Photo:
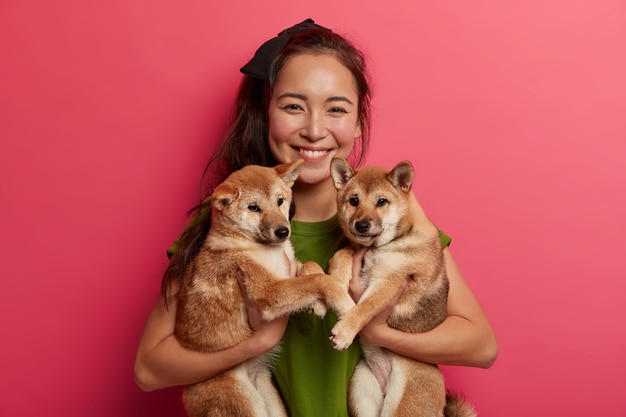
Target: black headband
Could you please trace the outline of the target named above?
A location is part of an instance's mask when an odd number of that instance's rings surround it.
[[[259,47],[250,61],[240,69],[242,73],[269,81],[269,70],[270,64],[275,54],[288,44],[293,36],[314,28],[329,31],[331,30],[315,24],[313,20],[309,18],[302,22],[280,32],[276,37],[269,40]]]

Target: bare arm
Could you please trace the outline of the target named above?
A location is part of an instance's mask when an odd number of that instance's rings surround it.
[[[360,332],[360,337],[371,344],[383,347],[407,357],[430,363],[449,365],[457,365],[487,368],[491,366],[497,357],[497,343],[491,326],[478,302],[465,282],[447,247],[444,254],[450,286],[447,309],[448,317],[439,326],[425,333],[407,333],[391,328],[385,322],[391,310],[391,306],[370,321]],[[350,289],[357,300],[362,293],[356,272],[353,276]],[[362,251],[355,259],[355,270],[360,270]],[[398,296],[403,289],[399,289]]]
[[[164,300],[161,296],[152,309],[144,329],[137,351],[135,365],[135,379],[140,388],[147,391],[173,386],[192,384],[216,376],[250,358],[261,354],[272,349],[279,341],[286,328],[288,317],[282,317],[270,322],[263,322],[259,312],[249,307],[249,320],[254,332],[250,338],[229,349],[208,353],[189,350],[180,345],[174,334],[176,311],[176,304],[173,299],[166,308]]]

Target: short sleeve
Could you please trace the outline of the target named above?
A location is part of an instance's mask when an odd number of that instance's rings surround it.
[[[452,239],[441,230],[438,229],[438,231],[441,243],[442,249],[446,249],[445,248],[450,246],[451,242]]]
[[[178,251],[180,246],[180,242],[182,235],[186,230],[200,222],[204,221],[209,214],[212,206],[208,205],[198,212],[196,212],[187,224],[178,239],[174,241],[172,245],[168,248],[166,252],[168,259],[171,259]]]

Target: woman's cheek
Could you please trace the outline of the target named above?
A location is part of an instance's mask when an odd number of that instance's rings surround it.
[[[353,147],[355,140],[355,136],[357,136],[357,130],[356,123],[347,121],[337,125],[335,131],[335,138],[338,143],[339,147],[345,147],[349,146],[351,148]]]
[[[284,142],[285,140],[285,136],[283,130],[285,129],[280,128],[280,125],[273,123],[270,126],[268,133],[270,142],[277,142],[275,143]]]

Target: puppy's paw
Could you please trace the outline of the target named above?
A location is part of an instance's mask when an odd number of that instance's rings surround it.
[[[356,335],[349,330],[346,322],[339,320],[335,325],[331,331],[331,335],[330,339],[334,348],[340,351],[346,350],[352,343]]]
[[[354,248],[346,247],[339,250],[334,254],[329,263],[331,269],[336,268],[344,267],[348,265],[352,266],[352,260],[354,253]]]
[[[315,262],[311,261],[308,261],[303,264],[300,270],[299,276],[300,275],[301,276],[315,274],[324,274],[324,272],[320,265]]]
[[[352,276],[352,272],[353,258],[354,250],[348,247],[340,250],[335,253],[329,262],[329,274],[338,279],[342,282],[349,283]]]
[[[320,299],[317,299],[310,307],[310,312],[311,312],[315,315],[320,318],[324,318],[327,312],[328,308],[328,307],[324,301]]]

